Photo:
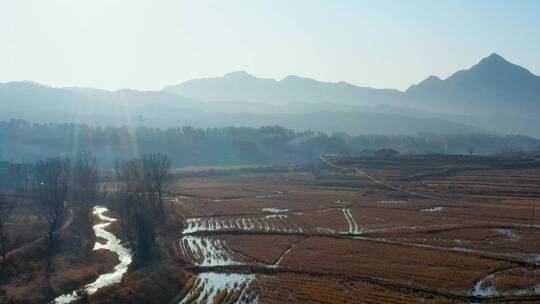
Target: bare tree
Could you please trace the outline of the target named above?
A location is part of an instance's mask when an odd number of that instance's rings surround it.
[[[145,197],[146,191],[145,192],[144,169],[144,165],[141,159],[136,159],[127,162],[122,165],[121,170],[121,176],[125,183],[127,192],[133,194],[137,199],[137,207],[142,208],[145,201]]]
[[[55,231],[59,228],[61,220],[67,208],[64,201],[68,190],[68,176],[69,160],[64,158],[51,158],[44,161],[38,161],[35,166],[35,175],[39,185],[35,191],[40,203],[43,214],[48,226],[47,233],[48,238],[47,257],[47,270],[51,269],[51,259],[55,243]]]
[[[126,186],[127,194],[134,198],[131,202],[125,201],[121,207],[121,213],[127,215],[128,220],[124,221],[125,229],[131,236],[131,242],[137,253],[138,262],[143,264],[156,258],[154,250],[156,228],[163,223],[165,214],[162,199],[163,197],[164,185],[168,178],[171,164],[169,159],[166,155],[160,154],[146,154],[140,158],[126,162],[121,168],[121,176]]]
[[[167,155],[159,153],[143,155],[143,164],[147,193],[154,206],[155,210],[159,212],[160,216],[164,216],[164,211],[162,197],[163,199],[163,188],[166,181],[168,180],[170,171],[171,163]]]
[[[150,259],[151,255],[150,247],[154,245],[154,232],[151,226],[147,227],[149,214],[151,210],[146,206],[146,201],[143,163],[141,159],[136,159],[127,162],[120,166],[118,172],[125,185],[125,194],[118,202],[119,211],[122,216],[122,227],[125,234],[136,253],[137,263],[141,264]]]
[[[167,155],[157,153],[152,154],[145,154],[141,158],[129,161],[124,164],[121,169],[121,175],[126,185],[127,192],[132,193],[137,199],[139,211],[152,212],[154,216],[163,216],[163,208],[162,201],[165,182],[168,180],[171,164]]]
[[[2,257],[2,261],[1,265],[4,266],[6,262],[7,246],[9,241],[7,233],[6,228],[7,221],[15,205],[15,203],[7,198],[4,194],[0,193],[0,249]]]
[[[78,152],[73,162],[71,178],[71,189],[70,193],[73,193],[73,199],[81,204],[82,209],[85,216],[83,219],[84,223],[83,223],[90,231],[93,221],[91,210],[95,200],[97,192],[97,164],[96,159],[92,153],[88,152]]]

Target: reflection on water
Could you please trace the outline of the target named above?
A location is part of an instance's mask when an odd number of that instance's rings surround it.
[[[185,220],[183,234],[191,234],[203,231],[259,231],[270,232],[303,233],[303,230],[293,221],[289,221],[286,214],[278,213],[274,213],[260,217],[252,217],[208,218],[189,218]],[[278,210],[286,210],[284,209],[275,209]]]
[[[388,204],[404,204],[408,203],[408,201],[400,200],[383,200],[379,201],[379,203]]]
[[[263,208],[262,210],[263,212],[274,213],[281,213],[288,212],[288,209],[272,208]]]
[[[120,261],[119,265],[116,265],[113,272],[100,275],[97,280],[71,293],[60,296],[54,300],[54,303],[69,303],[80,298],[81,291],[85,291],[89,294],[93,294],[99,289],[103,287],[118,283],[121,281],[122,277],[127,271],[129,266],[132,261],[132,254],[130,250],[122,245],[120,240],[113,234],[104,229],[117,219],[103,215],[108,209],[101,206],[95,206],[92,213],[105,223],[100,223],[93,226],[94,234],[98,237],[105,239],[107,242],[103,244],[96,241],[94,248],[94,250],[104,249],[109,250],[117,254]]]
[[[349,229],[348,228],[348,233],[351,234],[362,234],[363,230],[356,222],[350,210],[351,209],[347,209],[343,208],[342,211],[347,221]]]
[[[441,211],[445,208],[441,206],[435,206],[437,207],[433,207],[420,210],[422,212],[436,212]]]
[[[492,285],[487,282],[492,281],[496,273],[492,273],[475,283],[473,294],[475,296],[484,297],[488,297],[496,295],[497,293],[496,287]]]
[[[495,277],[505,271],[499,271],[487,275],[487,276],[476,282],[473,292],[473,296],[484,297],[490,297],[504,295],[518,295],[536,294],[540,294],[540,283],[534,286],[527,288],[520,288],[508,291],[498,291],[495,285]]]
[[[515,233],[512,229],[508,229],[498,228],[494,230],[503,235],[510,240],[514,241],[519,239],[521,237]]]
[[[221,273],[207,272],[199,274],[196,282],[189,292],[179,304],[196,303],[213,303],[217,302],[216,300],[221,299],[223,303],[259,303],[259,298],[248,294],[249,286],[255,279],[255,275],[249,275],[229,273],[231,274]]]
[[[250,292],[250,285],[257,277],[253,274],[248,275],[232,273],[226,273],[207,272],[198,274],[195,282],[188,293],[179,304],[190,303],[190,304],[201,303],[259,303],[259,298]],[[190,257],[195,265],[204,266],[240,265],[244,263],[235,259],[235,255],[231,251],[224,240],[199,236],[185,235],[178,242],[179,251],[183,256]]]
[[[202,237],[192,236],[188,235],[179,240],[179,246],[181,251],[184,256],[191,257],[195,264],[201,266],[211,266],[230,265],[239,264],[239,262],[234,261],[230,253],[230,250],[224,240]]]

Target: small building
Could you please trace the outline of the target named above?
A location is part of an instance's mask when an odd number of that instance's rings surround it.
[[[400,154],[399,151],[393,149],[387,148],[383,148],[385,149],[380,149],[376,151],[375,150],[374,156],[378,158],[390,158],[398,156]]]

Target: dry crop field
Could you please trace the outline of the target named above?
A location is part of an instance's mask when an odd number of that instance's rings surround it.
[[[404,156],[388,159],[361,158],[321,159],[320,163],[298,168],[256,172],[236,169],[233,174],[203,174],[188,170],[177,176],[169,191],[168,208],[182,226],[170,247],[176,258],[194,276],[186,287],[183,303],[225,303],[234,301],[270,303],[398,303],[527,302],[540,302],[540,161],[534,158],[461,156]]]

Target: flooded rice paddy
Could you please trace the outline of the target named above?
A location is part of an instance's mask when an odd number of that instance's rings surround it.
[[[271,232],[300,233],[304,232],[301,228],[293,222],[287,220],[287,215],[278,213],[256,217],[217,218],[189,218],[185,220],[183,234],[191,234],[203,231],[248,231]]]
[[[184,298],[179,304],[196,303],[215,303],[219,299],[222,301],[218,303],[241,303],[246,304],[259,302],[258,296],[250,295],[249,292],[249,287],[255,279],[255,275],[249,275],[230,273],[224,273],[206,272],[198,275],[195,284]]]
[[[348,233],[351,234],[361,234],[363,230],[357,223],[351,213],[350,209],[345,209],[345,207],[342,211],[347,221],[349,229],[348,228]]]
[[[230,250],[224,240],[206,237],[201,237],[188,235],[181,238],[178,242],[179,248],[182,254],[187,257],[191,257],[194,264],[200,266],[212,266],[235,265],[240,264],[239,262],[234,260]]]
[[[436,207],[426,208],[419,211],[424,212],[438,212],[443,210],[444,208],[445,207],[437,206]]]

